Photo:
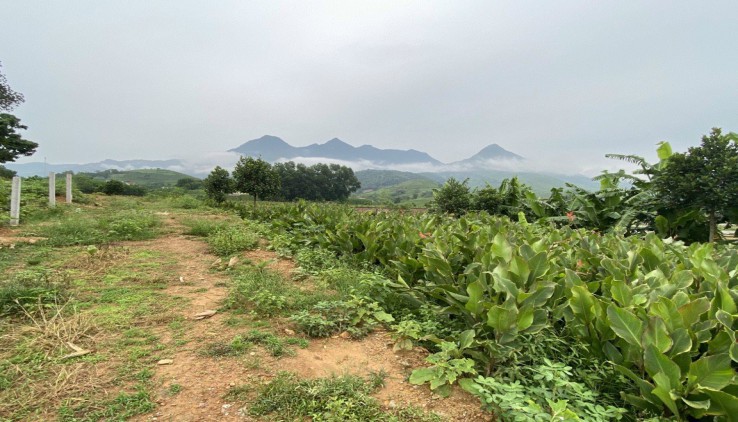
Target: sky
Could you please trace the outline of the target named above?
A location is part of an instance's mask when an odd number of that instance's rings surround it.
[[[355,146],[424,150],[443,163],[463,159],[494,142],[553,171],[592,174],[621,165],[604,157],[606,153],[638,154],[654,160],[657,141],[669,141],[677,152],[696,145],[713,126],[738,133],[738,1],[638,1],[310,1],[71,1],[60,2],[0,0],[4,18],[0,30],[0,59],[10,87],[24,94],[27,101],[13,111],[29,127],[24,136],[39,143],[37,154],[17,162],[87,163],[107,159],[194,159],[222,152],[265,134],[278,136],[297,147],[337,137]]]

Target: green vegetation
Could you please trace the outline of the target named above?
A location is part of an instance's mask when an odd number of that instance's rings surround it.
[[[233,177],[235,184],[235,190],[244,193],[248,193],[254,199],[254,206],[259,198],[263,199],[271,197],[279,193],[281,185],[279,174],[273,169],[272,165],[260,158],[256,159],[252,157],[241,157],[237,163],[233,171]]]
[[[129,185],[135,185],[147,189],[156,189],[164,187],[173,187],[183,183],[190,187],[189,183],[197,183],[199,179],[175,171],[157,168],[157,169],[118,170],[113,169],[92,173],[79,173],[74,177],[90,179],[94,183],[99,183],[99,185],[103,185],[112,181],[117,181]],[[182,179],[190,182],[180,182]]]
[[[372,204],[394,205],[420,207],[425,206],[432,200],[433,194],[433,189],[437,188],[441,185],[434,181],[422,178],[418,178],[401,182],[391,186],[383,187],[373,190],[365,190],[352,196],[353,202],[361,202],[365,201]]]
[[[282,372],[274,380],[258,389],[256,399],[250,410],[251,414],[257,416],[275,416],[282,420],[301,420],[307,418],[316,421],[437,421],[441,420],[437,416],[424,414],[413,408],[400,409],[392,413],[385,413],[378,402],[370,394],[382,385],[382,376],[377,376],[372,380],[366,380],[359,377],[348,375],[325,379],[303,380],[292,374]]]
[[[310,166],[289,162],[274,164],[273,169],[279,176],[281,183],[279,198],[288,201],[299,199],[314,201],[344,201],[361,186],[352,169],[348,167],[335,164],[325,164],[321,163]]]
[[[253,249],[257,246],[259,238],[258,232],[254,230],[254,224],[248,225],[241,224],[234,226],[226,226],[217,228],[208,235],[207,240],[210,246],[210,250],[216,255],[224,257],[230,256],[238,252]]]
[[[321,248],[360,265],[377,265],[386,278],[365,279],[383,294],[372,295],[397,319],[425,321],[429,314],[420,311],[420,305],[433,310],[432,317],[451,332],[419,332],[425,343],[438,351],[428,369],[417,372],[411,380],[441,387],[466,374],[493,378],[497,382],[513,382],[503,369],[516,364],[539,371],[545,361],[522,363],[520,356],[542,330],[570,339],[563,344],[583,344],[588,364],[580,365],[566,382],[588,386],[601,409],[589,409],[587,402],[567,404],[553,391],[550,403],[542,393],[533,399],[548,415],[578,411],[583,419],[607,415],[618,418],[627,407],[631,415],[699,418],[732,413],[735,370],[730,361],[735,352],[736,276],[731,269],[738,264],[738,251],[732,248],[713,249],[710,245],[665,243],[654,235],[625,238],[615,233],[600,234],[542,223],[533,225],[522,220],[520,224],[483,214],[468,214],[460,218],[398,215],[390,213],[360,214],[349,209],[300,205],[271,208],[255,214],[272,223],[273,229],[295,248]],[[573,353],[571,347],[562,354],[560,344],[538,344],[553,368],[575,367],[560,359]],[[482,396],[488,383],[492,394],[498,394],[488,381],[464,381],[465,388]],[[611,380],[606,387],[591,381],[605,378]],[[398,297],[406,297],[405,306],[398,306]],[[323,317],[322,322],[341,317]]]

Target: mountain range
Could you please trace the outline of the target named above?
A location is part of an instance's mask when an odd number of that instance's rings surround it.
[[[359,147],[354,147],[336,137],[322,144],[315,143],[304,147],[293,147],[280,138],[266,134],[260,138],[249,141],[235,148],[229,150],[229,152],[235,152],[245,156],[260,157],[266,161],[273,162],[283,160],[290,160],[298,158],[325,158],[344,161],[363,161],[370,162],[378,166],[387,166],[407,164],[416,164],[441,165],[443,164],[426,153],[415,150],[380,149],[370,145],[363,145]]]
[[[94,163],[80,164],[55,164],[36,162],[20,164],[7,162],[6,167],[25,177],[36,175],[44,176],[49,172],[61,173],[65,171],[82,172],[93,172],[111,169],[128,170],[147,168],[160,168],[179,172],[198,177],[204,177],[217,165],[232,169],[239,156],[253,156],[272,162],[292,160],[309,164],[320,162],[335,162],[352,167],[355,172],[373,169],[380,171],[401,170],[410,171],[424,179],[440,183],[451,177],[463,180],[468,178],[470,187],[483,186],[487,183],[496,185],[503,179],[518,176],[523,182],[532,186],[537,193],[546,193],[551,187],[563,187],[567,182],[589,189],[596,189],[598,185],[585,176],[555,174],[532,170],[533,166],[523,157],[493,143],[466,159],[448,163],[444,163],[424,152],[416,150],[383,149],[368,145],[355,147],[337,138],[332,139],[322,144],[316,143],[302,147],[294,147],[277,136],[266,135],[232,148],[220,162],[193,161],[175,159],[163,160],[106,160]]]

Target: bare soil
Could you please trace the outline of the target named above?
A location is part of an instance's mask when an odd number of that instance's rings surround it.
[[[204,421],[253,420],[247,413],[248,406],[223,399],[231,387],[266,383],[280,371],[293,372],[303,377],[327,377],[332,375],[353,374],[364,376],[371,372],[384,371],[387,375],[384,388],[376,393],[377,398],[387,409],[412,405],[435,412],[449,420],[468,421],[492,420],[491,415],[481,411],[478,399],[459,389],[455,389],[451,397],[444,399],[430,393],[427,386],[411,386],[406,380],[413,368],[422,366],[427,352],[421,349],[399,353],[392,352],[392,338],[385,332],[374,332],[359,341],[338,337],[321,340],[311,340],[307,349],[297,349],[295,356],[278,358],[273,357],[260,348],[253,349],[242,358],[215,358],[201,353],[208,344],[216,341],[227,342],[244,329],[225,325],[230,313],[219,310],[228,294],[228,274],[211,271],[211,266],[218,258],[209,253],[204,242],[172,232],[169,236],[149,241],[127,243],[132,250],[139,247],[179,257],[177,266],[165,294],[185,298],[182,307],[173,311],[184,317],[184,329],[176,338],[165,323],[154,328],[169,352],[170,364],[156,365],[153,369],[159,386],[155,399],[158,405],[154,412],[133,419],[141,421]],[[255,264],[267,261],[267,266],[289,279],[295,267],[292,261],[280,258],[273,252],[262,250],[246,252],[238,261],[249,261]],[[281,332],[289,328],[283,320],[269,321],[272,331]],[[213,316],[199,320],[194,319],[194,315],[205,310],[218,310]],[[173,219],[168,219],[170,228],[175,230],[181,226]],[[170,390],[173,384],[181,388],[176,394]]]

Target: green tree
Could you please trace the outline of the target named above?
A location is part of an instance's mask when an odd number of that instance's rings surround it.
[[[257,200],[279,194],[281,185],[279,175],[272,167],[269,163],[260,158],[256,159],[252,157],[241,157],[237,163],[233,172],[236,190],[241,192],[250,194],[254,199],[254,206]]]
[[[16,131],[20,129],[27,129],[27,127],[21,124],[19,119],[13,115],[4,113],[0,113],[0,163],[13,161],[22,155],[27,156],[31,155],[35,152],[38,145],[37,143],[24,139]]]
[[[203,188],[203,181],[193,178],[182,178],[177,180],[176,186],[188,190],[195,190]]]
[[[234,182],[228,171],[217,165],[212,171],[203,181],[204,188],[208,197],[218,203],[224,202],[227,194],[234,192]]]
[[[13,161],[22,155],[28,156],[33,154],[38,146],[37,143],[24,139],[16,131],[22,129],[27,129],[16,116],[5,113],[0,113],[0,164],[11,161]],[[11,110],[17,105],[24,101],[23,95],[12,90],[8,85],[5,77],[0,71],[0,110]],[[5,170],[1,165],[0,169]]]
[[[14,91],[10,88],[8,84],[5,76],[0,72],[0,110],[11,110],[17,105],[24,101],[23,95],[19,93]],[[1,70],[2,65],[0,62],[0,70]]]
[[[454,178],[449,178],[441,188],[433,189],[433,196],[432,207],[436,212],[449,213],[457,215],[463,215],[468,211],[471,205],[471,195],[467,179],[462,182],[460,182]]]
[[[730,133],[723,135],[719,128],[713,128],[710,134],[703,136],[701,146],[689,148],[687,152],[673,154],[654,181],[655,188],[660,200],[670,207],[686,209],[697,209],[708,215],[709,225],[709,241],[714,243],[717,233],[717,216],[724,216],[735,208],[738,201],[738,134]]]

